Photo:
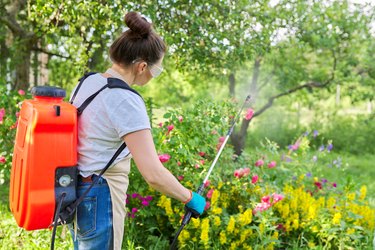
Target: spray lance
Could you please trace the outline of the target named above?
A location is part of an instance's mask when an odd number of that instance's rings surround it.
[[[251,97],[248,95],[245,100],[240,110],[236,116],[233,120],[231,126],[228,131],[226,136],[225,139],[221,145],[215,158],[211,165],[205,178],[202,183],[199,187],[197,191],[197,192],[200,196],[203,192],[205,188],[205,184],[208,180],[210,175],[218,160],[229,138],[233,131],[234,127],[240,116],[245,106],[249,101]],[[178,237],[183,229],[189,222],[191,218],[192,217],[197,218],[200,214],[186,206],[185,207],[185,211],[186,211],[184,216],[180,227],[178,230],[170,247],[170,250],[174,250],[176,247]]]

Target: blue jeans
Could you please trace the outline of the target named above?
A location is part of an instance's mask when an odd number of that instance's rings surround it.
[[[75,250],[89,250],[93,249],[108,250],[113,249],[112,205],[109,187],[105,179],[101,177],[86,196],[77,209],[77,236],[75,241],[74,223],[68,224],[73,240]],[[77,196],[80,197],[89,186],[92,183],[78,181]],[[92,179],[98,178],[95,174]]]

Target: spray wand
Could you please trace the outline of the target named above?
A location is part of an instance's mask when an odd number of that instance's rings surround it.
[[[199,187],[197,191],[197,192],[200,196],[203,192],[205,188],[205,184],[208,180],[210,175],[218,160],[228,140],[233,131],[234,127],[240,116],[244,107],[245,107],[246,103],[248,103],[251,97],[248,95],[240,110],[233,121],[232,122],[231,126],[228,131],[226,136],[225,139],[221,145],[217,154],[209,169],[207,174],[201,185]],[[180,227],[178,230],[170,247],[170,250],[174,250],[176,246],[178,237],[183,229],[189,222],[192,216],[194,217],[198,217],[199,215],[194,211],[185,206],[185,208],[186,212],[184,216]]]

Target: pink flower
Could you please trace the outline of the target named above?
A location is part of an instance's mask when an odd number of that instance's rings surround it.
[[[161,154],[163,155],[159,155],[159,160],[163,163],[169,161],[171,157],[169,154]]]
[[[206,201],[206,204],[204,210],[208,210],[210,207],[210,202],[208,201]]]
[[[1,156],[0,159],[0,163],[4,163],[3,164],[7,161],[6,160],[4,156]]]
[[[198,164],[199,163],[195,164],[195,168],[197,169],[201,166]]]
[[[168,132],[166,133],[168,133],[174,129],[174,125],[172,124],[168,126],[167,125]]]
[[[253,212],[253,214],[256,214],[257,212],[261,212],[266,210],[270,208],[271,206],[271,204],[270,203],[262,202],[263,203],[258,203],[254,209]]]
[[[262,202],[269,203],[270,201],[270,196],[266,195],[268,196],[263,196],[261,199]]]
[[[205,155],[205,152],[199,152],[198,154],[202,157],[206,156]]]
[[[298,142],[290,146],[290,149],[295,151],[296,150],[299,148],[299,143]]]
[[[184,176],[181,175],[176,178],[180,181],[182,181],[184,178]]]
[[[181,123],[183,121],[183,117],[181,116],[179,116],[178,119]]]
[[[258,178],[258,175],[254,175],[252,178],[252,184],[255,184],[258,180],[259,176]]]
[[[250,173],[250,168],[244,168],[243,171],[243,176],[248,176]]]
[[[274,193],[272,196],[273,196],[273,204],[274,204],[282,200],[283,198],[284,200],[284,196],[283,195]]]
[[[181,162],[179,160],[177,163],[178,166],[181,166]]]
[[[337,186],[337,184],[336,183],[332,183],[332,186],[336,188]]]
[[[207,193],[206,197],[209,199],[211,198],[214,191],[214,189],[210,189]]]
[[[164,126],[163,125],[163,123],[161,122],[157,125],[160,127]]]
[[[314,182],[314,184],[318,189],[322,189],[322,183],[320,182]]]
[[[0,124],[4,123],[3,122],[3,119],[5,115],[5,110],[6,109],[2,108],[0,110]]]
[[[240,169],[236,169],[234,172],[234,176],[237,178],[241,178],[243,176],[244,172],[244,171],[241,167]]]
[[[220,143],[224,142],[225,138],[225,136],[221,136],[220,138],[219,136],[219,140],[218,138],[219,142],[222,142]]]
[[[251,108],[249,108],[246,113],[245,118],[246,120],[250,120],[253,116],[254,112]]]
[[[208,180],[204,183],[204,187],[208,187],[210,185],[210,181]]]
[[[200,160],[201,165],[204,165],[205,161],[206,160],[201,159],[203,160]]]
[[[268,165],[268,168],[272,168],[276,167],[276,162],[275,161],[271,161]]]
[[[25,91],[21,89],[19,91],[18,89],[18,94],[22,96],[25,95]]]
[[[264,165],[264,161],[260,159],[255,162],[255,166],[260,167],[258,166],[263,166]]]

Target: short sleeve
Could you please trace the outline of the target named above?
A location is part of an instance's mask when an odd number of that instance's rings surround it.
[[[112,93],[109,95],[104,96],[105,108],[108,115],[109,122],[110,122],[120,138],[121,138],[127,134],[137,131],[151,128],[149,118],[147,114],[146,107],[144,102],[142,98],[136,94],[130,91],[122,89],[113,89],[108,92],[114,92],[117,94]]]

